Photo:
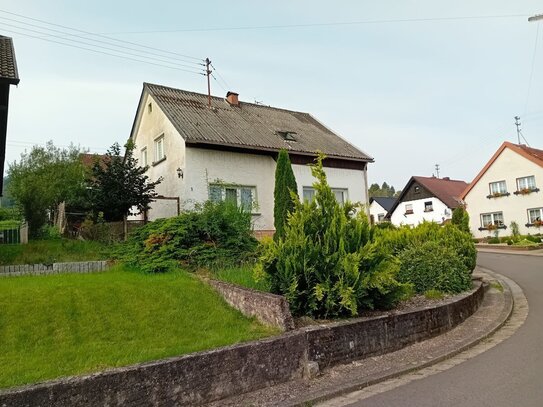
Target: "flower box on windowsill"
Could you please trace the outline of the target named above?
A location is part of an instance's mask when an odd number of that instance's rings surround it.
[[[424,212],[433,212],[433,209],[425,209]]]
[[[501,229],[503,230],[507,229],[507,226],[503,225],[499,226],[483,227],[478,228],[479,231],[485,231],[483,230],[492,231]]]
[[[414,213],[412,209],[411,211],[406,211],[404,215],[409,215]]]
[[[504,193],[496,193],[485,196],[487,197],[487,199],[497,198],[507,196],[508,196],[511,194],[508,192]]]
[[[532,223],[528,223],[524,225],[527,227],[534,227],[539,228],[543,225],[542,221],[535,221]]]
[[[526,189],[519,190],[514,192],[515,195],[527,195],[533,192],[538,192],[541,190],[538,188],[524,188]]]

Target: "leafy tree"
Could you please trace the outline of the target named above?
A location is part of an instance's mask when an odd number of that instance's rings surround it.
[[[462,207],[458,207],[453,210],[452,218],[451,222],[455,225],[461,230],[465,232],[470,233],[469,220],[469,216],[466,210]]]
[[[274,224],[276,232],[274,236],[275,240],[284,235],[284,226],[287,221],[288,215],[295,209],[295,201],[293,198],[292,193],[297,194],[297,186],[294,174],[293,173],[288,153],[286,150],[282,149],[279,153],[276,167],[275,178],[274,201]]]
[[[398,191],[397,192],[393,186],[389,186],[386,182],[382,182],[384,183],[380,186],[376,183],[373,184],[369,187],[368,192],[370,197],[398,197],[402,190]]]
[[[148,209],[150,204],[157,195],[154,189],[162,180],[161,178],[151,183],[145,173],[149,167],[140,167],[133,155],[135,144],[130,140],[125,146],[125,156],[121,156],[121,146],[117,143],[113,144],[106,154],[106,158],[101,162],[97,160],[92,167],[92,171],[89,181],[89,200],[91,208],[95,214],[102,212],[105,220],[110,221],[119,221],[129,214],[138,214]],[[131,212],[132,208],[136,208],[136,212]]]
[[[19,161],[11,164],[8,171],[9,180],[8,192],[16,201],[29,225],[30,235],[34,237],[38,236],[41,229],[47,222],[47,213],[54,213],[61,202],[75,202],[85,193],[85,172],[79,158],[80,150],[72,145],[66,149],[56,148],[50,140],[45,147],[34,146],[29,153],[23,153]]]

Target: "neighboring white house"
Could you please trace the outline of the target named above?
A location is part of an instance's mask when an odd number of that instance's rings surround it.
[[[333,132],[309,114],[239,101],[236,93],[228,92],[226,98],[210,97],[210,103],[207,95],[145,83],[143,89],[131,134],[142,166],[149,166],[147,174],[152,181],[162,176],[163,181],[155,190],[165,198],[156,201],[147,215],[150,220],[177,215],[177,199],[182,209],[191,209],[194,204],[208,200],[231,200],[252,211],[254,230],[273,234],[273,197],[277,152],[283,148],[288,150],[298,187],[298,194],[305,199],[311,199],[315,193],[312,187],[314,180],[307,164],[313,162],[317,151],[325,153],[327,157],[324,161],[325,172],[338,201],[357,201],[367,204],[367,165],[372,158]]]
[[[380,223],[384,221],[387,214],[392,207],[397,198],[391,197],[371,197],[369,202],[370,202],[369,210],[371,222],[374,223]]]
[[[461,196],[466,205],[467,210],[470,217],[470,228],[475,237],[480,238],[495,234],[496,228],[501,235],[510,235],[510,223],[514,221],[518,224],[521,234],[535,234],[542,230],[538,225],[543,215],[543,196],[540,189],[543,184],[543,150],[536,149],[508,142],[504,142]]]
[[[448,177],[442,178],[413,176],[409,181],[387,215],[387,219],[391,221],[394,225],[411,225],[415,226],[424,221],[430,221],[442,223],[451,218],[453,210],[461,205],[460,194],[464,191],[468,184],[463,181],[457,180],[452,180]]]

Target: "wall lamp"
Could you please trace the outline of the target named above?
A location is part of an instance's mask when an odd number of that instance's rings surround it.
[[[181,168],[177,168],[176,173],[177,171],[178,178],[183,178],[184,176],[183,170]]]

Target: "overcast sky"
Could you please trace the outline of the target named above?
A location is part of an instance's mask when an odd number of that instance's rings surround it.
[[[441,165],[440,175],[470,181],[504,140],[517,141],[513,116],[521,115],[523,134],[531,146],[543,149],[543,21],[528,23],[527,16],[543,13],[541,0],[419,1],[244,1],[167,2],[95,0],[91,2],[3,0],[0,9],[0,34],[13,37],[21,82],[11,92],[6,160],[8,164],[19,157],[26,147],[51,140],[62,147],[72,142],[101,154],[113,143],[127,141],[144,81],[205,93],[207,89],[204,76],[193,73],[92,52],[51,42],[68,42],[66,38],[94,44],[98,47],[70,41],[71,45],[119,55],[117,45],[153,52],[146,61],[162,65],[184,64],[178,68],[199,71],[198,60],[179,56],[212,59],[218,81],[212,81],[212,93],[222,97],[227,89],[239,92],[241,100],[308,112],[376,159],[369,169],[369,182],[387,182],[401,189],[412,175],[432,176],[436,162]],[[5,13],[9,12],[109,37],[97,37]],[[116,39],[170,51],[165,53],[120,42]],[[73,33],[82,37],[70,37],[44,28]]]

